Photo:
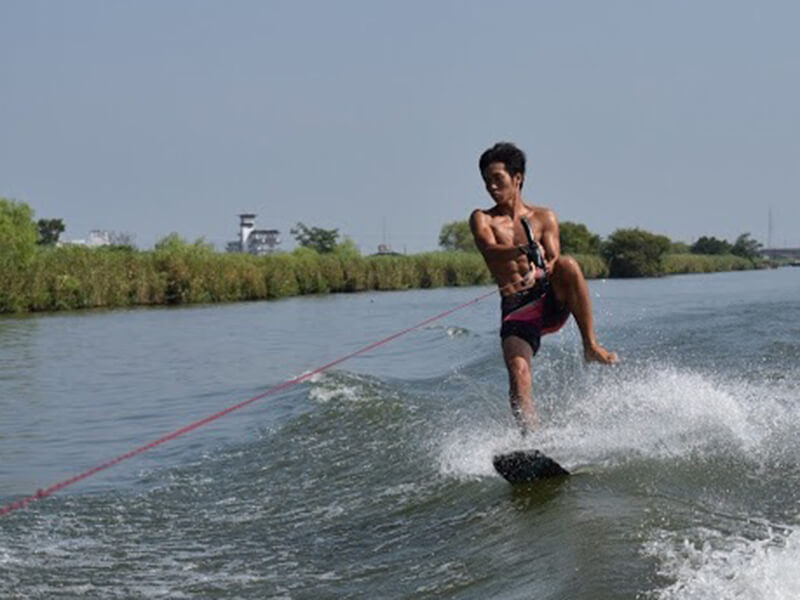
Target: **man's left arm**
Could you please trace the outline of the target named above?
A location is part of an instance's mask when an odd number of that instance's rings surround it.
[[[560,255],[560,247],[558,221],[553,210],[545,210],[542,219],[542,227],[541,243],[544,249],[545,254],[544,258],[545,262],[545,269],[548,276],[552,274],[555,262]]]

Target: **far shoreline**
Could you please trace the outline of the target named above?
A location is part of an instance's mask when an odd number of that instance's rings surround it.
[[[281,299],[293,297],[378,291],[420,290],[451,287],[491,286],[492,282],[481,256],[475,252],[443,251],[411,255],[375,256],[321,254],[308,250],[266,256],[232,255],[189,249],[167,253],[130,250],[67,248],[42,252],[40,262],[24,273],[18,273],[18,291],[29,293],[17,295],[16,311],[0,304],[0,316],[14,316],[155,307],[171,308]],[[608,267],[600,256],[575,254],[588,280],[637,279],[763,269],[770,265],[728,255],[669,254],[663,257],[663,271],[651,276],[609,277]]]

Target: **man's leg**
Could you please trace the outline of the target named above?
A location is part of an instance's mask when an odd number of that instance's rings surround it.
[[[504,339],[502,344],[504,357],[509,377],[509,397],[512,413],[524,435],[535,428],[538,423],[538,418],[532,402],[531,391],[531,372],[530,363],[533,353],[530,345],[521,338],[514,336],[509,336]]]
[[[606,364],[611,364],[617,361],[616,353],[608,351],[597,342],[594,332],[592,310],[587,285],[579,264],[572,257],[563,255],[556,260],[550,279],[552,286],[559,301],[567,306],[577,322],[582,337],[585,360],[594,361]]]

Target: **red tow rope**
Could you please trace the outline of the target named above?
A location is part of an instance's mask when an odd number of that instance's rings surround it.
[[[188,433],[270,395],[300,383],[349,359],[368,352],[401,336],[478,302],[496,293],[494,290],[448,310],[337,359],[278,385],[248,399],[192,423],[89,469],[70,478],[45,488],[38,489],[36,493],[20,499],[0,508],[0,516],[4,516],[15,510],[23,508],[32,502],[42,499],[102,471]]]

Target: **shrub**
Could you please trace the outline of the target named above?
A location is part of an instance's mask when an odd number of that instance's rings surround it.
[[[588,279],[604,278],[608,276],[608,266],[604,259],[600,256],[592,254],[574,254],[573,257],[580,265],[584,275]]]
[[[559,224],[559,237],[561,252],[569,254],[597,255],[600,254],[602,247],[601,240],[599,236],[590,232],[584,224],[582,224],[566,221]]]
[[[24,287],[24,275],[35,255],[37,235],[36,225],[32,222],[33,212],[28,205],[0,197],[0,313],[25,310],[27,293]]]
[[[439,237],[439,245],[444,251],[450,251],[477,252],[470,226],[468,221],[455,221],[441,226]]]
[[[636,228],[634,229],[618,229],[609,238],[604,247],[603,253],[608,262],[609,276],[614,277],[650,277],[664,274],[663,258],[669,249],[671,242],[666,236],[653,234]]]

